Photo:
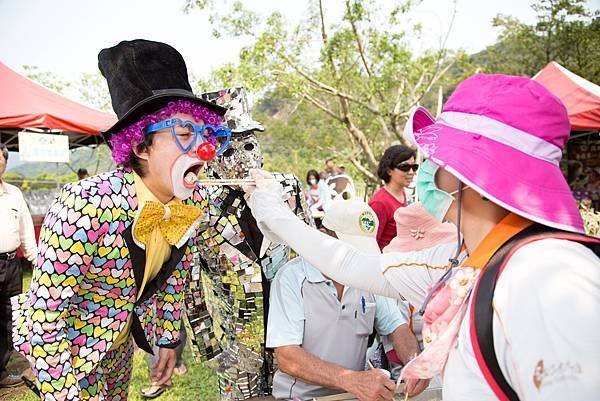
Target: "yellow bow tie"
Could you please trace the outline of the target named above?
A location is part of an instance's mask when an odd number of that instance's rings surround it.
[[[133,237],[137,244],[145,249],[151,234],[157,226],[163,237],[170,245],[180,247],[189,238],[190,230],[194,224],[202,215],[203,211],[196,207],[172,202],[166,205],[154,201],[150,201],[145,203],[138,217],[134,222],[133,231]]]

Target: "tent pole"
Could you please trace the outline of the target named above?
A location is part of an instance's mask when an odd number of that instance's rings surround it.
[[[60,185],[59,168],[59,164],[60,163],[56,162],[56,190],[59,191],[60,189]]]

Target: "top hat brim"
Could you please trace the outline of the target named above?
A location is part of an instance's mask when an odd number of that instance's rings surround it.
[[[192,93],[188,91],[179,89],[169,89],[167,90],[157,91],[158,93],[144,99],[133,106],[112,126],[106,130],[100,132],[107,144],[109,144],[109,140],[113,134],[117,132],[140,119],[146,115],[157,111],[167,106],[170,101],[182,99],[183,100],[189,100],[199,105],[207,108],[215,112],[221,116],[225,115],[227,109],[216,104],[197,97]]]

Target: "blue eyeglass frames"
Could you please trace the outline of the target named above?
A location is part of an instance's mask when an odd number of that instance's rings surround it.
[[[220,125],[216,126],[210,124],[198,125],[189,120],[183,121],[177,117],[172,119],[164,120],[146,127],[144,131],[145,135],[148,135],[166,128],[170,128],[173,136],[178,146],[183,153],[187,153],[194,145],[199,137],[200,143],[209,142],[216,146],[222,140],[221,146],[217,150],[216,155],[219,155],[226,150],[230,142],[231,132],[229,128]],[[186,145],[182,144],[175,131],[178,126],[184,128],[192,128],[194,132],[194,138]]]

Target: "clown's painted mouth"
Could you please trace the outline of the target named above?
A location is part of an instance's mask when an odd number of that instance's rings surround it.
[[[187,169],[185,170],[183,179],[183,183],[184,187],[189,189],[193,188],[198,180],[199,175],[204,163],[199,162],[192,165]]]

